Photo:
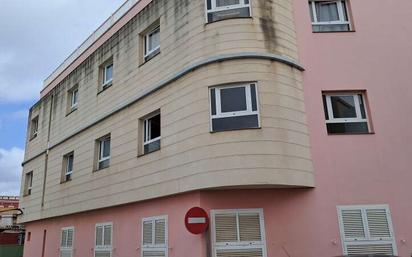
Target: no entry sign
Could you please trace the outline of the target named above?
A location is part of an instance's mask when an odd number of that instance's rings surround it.
[[[185,220],[185,225],[188,231],[192,233],[193,234],[199,234],[203,233],[208,229],[209,223],[209,218],[207,212],[203,209],[199,207],[193,207],[186,213]]]

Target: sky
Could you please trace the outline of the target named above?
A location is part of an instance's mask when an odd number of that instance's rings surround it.
[[[43,81],[59,65],[126,0],[0,0],[0,195],[19,195],[20,186],[21,166],[24,154],[25,141],[29,108],[38,100]]]

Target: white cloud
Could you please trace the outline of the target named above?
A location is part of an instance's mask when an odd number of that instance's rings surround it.
[[[22,169],[21,164],[23,160],[24,154],[24,150],[16,147],[14,147],[8,150],[0,148],[0,195],[19,195],[20,187],[20,178]]]

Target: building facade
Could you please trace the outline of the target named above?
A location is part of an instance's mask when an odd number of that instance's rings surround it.
[[[40,100],[30,110],[25,159],[23,165],[21,206],[24,213],[18,219],[27,226],[24,257],[130,257],[134,256],[151,257],[313,257],[377,253],[410,256],[412,252],[412,206],[409,202],[408,184],[412,177],[409,173],[412,137],[408,132],[412,120],[407,113],[411,110],[408,67],[412,67],[412,51],[410,47],[412,4],[409,0],[390,1],[354,0],[313,1],[303,0],[129,0],[115,13],[46,79]],[[209,230],[199,235],[189,234],[184,223],[185,214],[191,207],[201,207],[209,214]],[[389,18],[372,20],[372,16]]]

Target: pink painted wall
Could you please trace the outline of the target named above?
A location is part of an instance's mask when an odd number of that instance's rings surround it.
[[[390,204],[398,248],[399,256],[411,256],[412,248],[412,203],[410,196],[412,141],[412,119],[410,113],[412,109],[412,46],[412,0],[350,0],[355,32],[341,33],[312,33],[307,0],[294,0],[294,6],[300,59],[300,63],[306,68],[304,76],[305,100],[310,130],[312,150],[316,174],[317,187],[312,196],[313,204],[309,211],[322,215],[325,225],[319,223],[318,234],[332,233],[329,238],[338,237],[336,217],[330,209],[337,205],[350,204]],[[346,90],[348,89],[366,90],[375,134],[367,135],[327,135],[321,95],[321,90]],[[326,214],[316,208],[329,210]],[[403,239],[407,239],[406,244],[399,243]]]

